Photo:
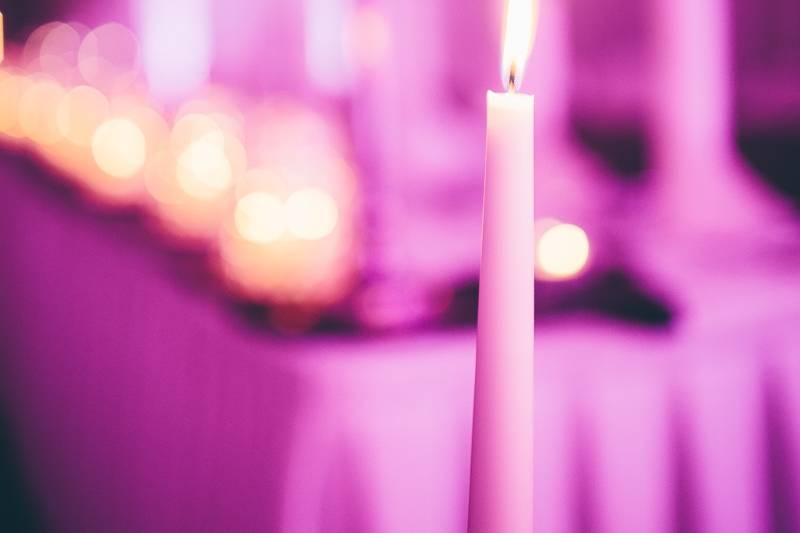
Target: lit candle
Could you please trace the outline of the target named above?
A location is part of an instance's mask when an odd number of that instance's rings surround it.
[[[470,491],[469,533],[530,533],[533,528],[533,330],[534,309],[533,148],[533,96],[516,93],[533,42],[536,8],[533,0],[509,0],[507,5],[503,57],[503,74],[509,92],[502,94],[487,92],[487,150],[483,213],[483,235],[480,279]]]

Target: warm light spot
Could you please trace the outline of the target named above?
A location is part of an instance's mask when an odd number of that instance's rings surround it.
[[[505,19],[504,40],[502,56],[502,78],[506,88],[514,90],[520,86],[526,64],[532,48],[538,14],[538,0],[507,0]]]
[[[100,169],[107,174],[113,177],[125,179],[133,177],[143,168],[146,158],[146,139],[141,129],[129,119],[117,118],[105,122],[98,127],[92,138],[92,151],[95,161]]]
[[[0,80],[0,132],[11,137],[19,138],[24,136],[24,132],[21,130],[19,122],[19,106],[22,98],[32,83],[28,78],[22,75],[12,74]]]
[[[253,192],[240,199],[235,206],[234,221],[237,232],[246,240],[258,244],[265,244],[276,241],[283,235],[286,226],[284,209],[279,199],[273,195],[265,192]]]
[[[91,144],[93,134],[109,113],[109,103],[105,96],[96,89],[85,85],[72,88],[61,101],[58,108],[56,121],[59,132],[70,142],[79,146],[87,146]]]
[[[169,126],[163,115],[158,111],[150,106],[144,101],[135,98],[127,101],[119,99],[112,101],[111,108],[113,115],[119,117],[123,117],[135,124],[142,132],[145,137],[147,146],[153,148],[164,144],[169,135]]]
[[[242,111],[239,107],[238,96],[232,88],[214,85],[206,85],[198,95],[182,104],[178,109],[175,117],[183,117],[192,114],[209,116],[215,120],[224,131],[237,131],[243,126],[244,116]]]
[[[65,93],[64,89],[57,83],[51,80],[40,80],[29,86],[22,96],[19,105],[19,124],[25,135],[34,142],[44,145],[50,145],[59,141],[62,137],[58,129],[56,122],[57,109]]]
[[[170,134],[170,140],[172,148],[176,153],[180,153],[202,138],[209,134],[221,132],[221,128],[210,116],[199,113],[189,113],[179,117],[174,126]]]
[[[244,147],[232,132],[236,129],[234,119],[224,114],[209,115],[201,113],[189,112],[177,120],[170,134],[170,144],[177,161],[177,183],[183,193],[200,200],[210,200],[218,198],[232,186],[236,178],[245,172],[247,164],[247,157]]]
[[[107,23],[89,32],[83,40],[78,53],[78,59],[80,72],[86,82],[108,93],[118,93],[128,88],[138,78],[140,62],[140,52],[138,40],[132,32],[118,23]]]
[[[156,203],[156,209],[162,209],[166,206],[171,207],[180,205],[179,198],[181,193],[169,178],[176,168],[176,160],[172,153],[164,149],[158,149],[150,158],[144,177],[144,182],[145,188],[150,196]]]
[[[233,181],[239,180],[246,173],[248,166],[248,154],[244,145],[238,137],[229,134],[225,134],[224,154],[231,168]]]
[[[289,229],[296,237],[307,240],[316,240],[321,239],[331,234],[337,224],[339,215],[338,208],[332,197],[326,192],[318,188],[310,187],[292,193],[287,200],[285,208],[286,212],[287,222]]]
[[[177,162],[177,179],[181,189],[189,195],[199,199],[209,200],[217,197],[229,189],[233,180],[233,170],[225,152],[225,138],[221,131],[213,131],[204,135],[189,145],[179,156]]]
[[[562,280],[574,277],[584,269],[589,259],[590,245],[587,235],[580,227],[572,224],[559,223],[544,231],[537,244],[536,257],[537,265],[545,278],[555,280]]]

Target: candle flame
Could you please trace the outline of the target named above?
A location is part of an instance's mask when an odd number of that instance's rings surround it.
[[[506,89],[513,92],[520,86],[526,63],[532,49],[538,17],[538,0],[507,0],[502,61],[502,74]]]

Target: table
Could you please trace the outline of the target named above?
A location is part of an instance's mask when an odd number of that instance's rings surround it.
[[[22,453],[22,467],[31,487],[31,499],[52,532],[238,532],[459,533],[465,531],[474,347],[473,333],[467,329],[380,338],[335,336],[292,339],[275,337],[247,322],[224,295],[206,289],[194,256],[175,252],[157,241],[136,214],[111,214],[88,207],[36,175],[42,172],[24,160],[3,158],[0,169],[0,401]],[[693,531],[717,533],[796,531],[800,525],[800,303],[732,327],[686,328],[655,333],[588,317],[545,324],[537,329],[536,396],[536,525],[547,533],[595,531],[614,533]]]

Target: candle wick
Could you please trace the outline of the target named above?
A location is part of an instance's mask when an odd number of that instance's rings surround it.
[[[517,88],[516,87],[516,68],[514,64],[512,64],[509,70],[508,85],[508,93],[515,93]]]

